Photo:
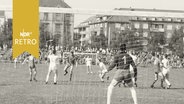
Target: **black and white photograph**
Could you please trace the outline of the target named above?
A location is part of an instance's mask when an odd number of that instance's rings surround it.
[[[0,0],[0,104],[184,104],[184,15],[184,1],[180,0],[39,0],[39,35],[39,59],[30,53],[25,51],[17,57],[13,59],[13,15],[13,0]],[[26,47],[21,47],[22,51]]]

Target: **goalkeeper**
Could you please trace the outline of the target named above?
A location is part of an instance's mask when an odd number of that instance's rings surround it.
[[[137,69],[134,62],[129,54],[126,53],[126,44],[121,44],[120,47],[120,52],[116,55],[114,56],[113,60],[110,64],[110,66],[106,69],[108,70],[105,70],[101,73],[106,73],[110,71],[114,68],[115,68],[116,66],[117,70],[115,74],[113,79],[108,87],[107,96],[107,104],[111,104],[111,98],[112,92],[115,86],[117,86],[117,84],[122,82],[123,81],[129,86],[132,96],[134,103],[135,104],[137,104],[137,97],[136,92],[133,86],[135,81],[133,81],[133,77],[137,77]],[[134,73],[133,75],[131,74],[129,69],[131,64],[132,68],[133,66]]]

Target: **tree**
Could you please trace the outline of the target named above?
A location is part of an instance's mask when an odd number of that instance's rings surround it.
[[[12,32],[13,34],[12,29],[12,20],[10,19],[7,20],[9,21],[5,21],[1,28],[2,31],[0,33],[0,37],[1,35],[0,40],[0,46],[4,45],[2,44],[7,44],[10,49],[12,46]]]
[[[179,29],[174,31],[169,43],[169,48],[171,51],[177,53],[175,54],[182,55],[183,53],[183,43],[184,31],[184,27],[182,27]]]
[[[142,30],[140,29],[132,29],[126,28],[126,29],[121,31],[117,31],[113,32],[114,38],[113,37],[111,47],[116,48],[114,49],[118,48],[120,43],[126,43],[128,48],[131,49],[138,50],[142,49],[142,42],[141,44],[142,36],[139,34],[142,34]]]
[[[40,34],[39,38],[40,42],[40,47],[41,49],[46,47],[47,43],[51,38],[50,37],[50,32],[48,30],[47,31],[45,26],[42,22],[40,25]]]
[[[166,38],[164,33],[158,32],[153,32],[155,33],[151,33],[151,35],[148,41],[149,45],[148,46],[148,50],[154,52],[154,51],[158,52],[159,50],[161,53],[161,47],[160,49],[159,45],[165,45],[166,43]]]

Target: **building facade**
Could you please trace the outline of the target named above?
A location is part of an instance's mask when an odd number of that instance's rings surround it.
[[[42,34],[39,35],[47,35],[46,38],[47,41],[52,40],[54,40],[56,44],[56,45],[65,46],[69,46],[69,44],[73,43],[73,39],[74,21],[74,14],[60,13],[54,13],[48,12],[50,13],[45,12],[41,12],[39,13],[40,23],[40,31],[42,31]],[[63,8],[72,8],[62,0],[40,0],[39,5],[40,7]],[[0,24],[2,24],[6,21],[12,21],[13,17],[12,16],[12,11],[0,11]]]
[[[73,14],[61,13],[53,13],[41,12],[40,15],[40,25],[44,27],[44,33],[45,33],[50,36],[49,37],[50,39],[55,41],[57,46],[58,45],[59,45],[67,47],[71,44],[73,43],[73,39],[74,21],[74,16]],[[40,7],[46,7],[67,8],[72,8],[62,0],[40,0]]]
[[[81,23],[79,26],[75,27],[75,32],[77,32],[81,30],[81,28],[85,28],[82,30],[89,30],[87,31],[89,32],[85,31],[85,35],[83,35],[82,39],[84,38],[86,39],[84,40],[79,40],[82,41],[84,44],[84,41],[87,41],[93,44],[92,38],[86,38],[87,37],[100,36],[98,35],[102,34],[107,38],[107,42],[106,43],[108,47],[112,47],[114,45],[112,45],[117,39],[118,41],[118,35],[116,34],[126,31],[127,29],[130,30],[135,30],[137,35],[141,37],[141,44],[144,46],[148,45],[148,43],[147,39],[155,35],[156,34],[163,34],[167,39],[168,42],[169,40],[173,34],[174,30],[176,30],[183,26],[184,26],[184,18],[176,18],[156,17],[152,17],[132,16],[112,16],[104,15],[102,16],[94,16],[90,18],[92,19],[87,19],[86,21]],[[135,11],[143,11],[159,13],[160,12],[166,12],[164,13],[175,12],[184,13],[184,11],[168,10],[145,9],[140,9],[124,8],[120,8],[118,9],[114,9],[116,10]],[[83,26],[84,22],[87,25]]]

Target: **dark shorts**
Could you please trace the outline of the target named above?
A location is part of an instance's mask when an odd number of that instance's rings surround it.
[[[125,81],[124,82],[130,87],[132,87],[133,86],[132,77],[131,73],[127,70],[117,70],[114,76],[114,79],[119,82]]]
[[[31,69],[35,69],[37,67],[34,65],[30,65],[29,68]]]

